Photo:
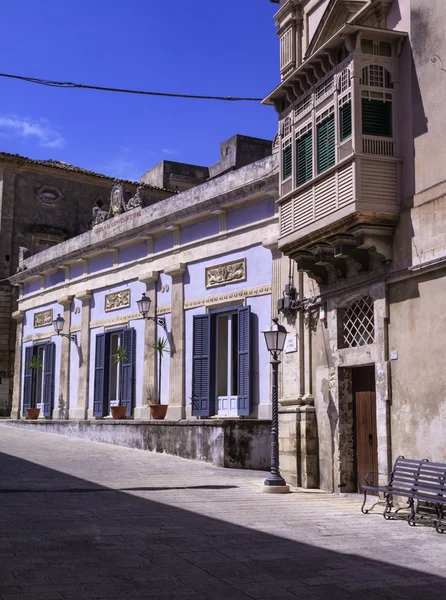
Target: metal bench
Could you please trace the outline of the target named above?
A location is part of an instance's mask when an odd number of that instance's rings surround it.
[[[446,502],[446,464],[430,462],[426,459],[420,460],[407,459],[400,455],[396,460],[387,485],[374,485],[370,479],[371,473],[366,476],[366,484],[360,487],[364,493],[364,499],[361,510],[366,515],[370,509],[365,509],[367,497],[367,492],[382,492],[386,501],[383,516],[387,519],[394,519],[400,509],[392,511],[393,496],[407,497],[410,512],[407,518],[408,524],[414,526],[424,517],[419,517],[418,508],[421,502],[432,505],[435,509],[437,517],[434,522],[437,533],[445,533],[446,525],[443,521]]]

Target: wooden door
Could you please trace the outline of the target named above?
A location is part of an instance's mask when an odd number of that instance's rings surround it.
[[[357,487],[359,493],[364,482],[368,473],[375,473],[372,478],[373,484],[377,483],[378,460],[377,455],[376,403],[375,378],[375,372],[374,365],[370,367],[365,367],[353,368],[352,378],[353,388],[353,404],[355,428],[356,473]]]

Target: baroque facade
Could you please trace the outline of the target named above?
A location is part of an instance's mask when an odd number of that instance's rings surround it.
[[[93,206],[98,212],[109,194],[110,184],[114,179],[62,162],[51,160],[36,160],[0,152],[0,416],[8,415],[11,407],[15,338],[15,323],[11,323],[11,312],[16,310],[17,298],[7,279],[17,271],[20,257],[35,254],[88,230],[92,220],[91,213]],[[168,197],[175,192],[155,188],[149,185],[144,185],[146,199]],[[126,181],[121,183],[127,196],[134,196],[138,183]]]
[[[168,421],[211,417],[271,419],[269,355],[261,332],[269,327],[280,289],[282,258],[277,250],[278,216],[276,209],[278,190],[277,152],[271,156],[271,142],[255,139],[238,136],[222,144],[224,160],[211,168],[216,175],[198,185],[147,207],[126,208],[116,187],[111,191],[110,205],[116,205],[116,214],[104,208],[105,215],[87,232],[22,261],[19,271],[10,281],[21,290],[15,317],[17,324],[17,346],[12,417],[20,420],[31,405],[41,408],[41,419],[103,419],[118,401],[127,408],[127,417],[137,420],[149,419],[149,405],[159,398],[167,406]],[[152,302],[146,319],[137,307],[144,293]],[[168,345],[161,362],[152,346],[160,339]],[[53,323],[59,314],[64,320],[64,336],[58,336]],[[114,359],[120,347],[126,353],[121,370]],[[232,146],[231,165],[224,148]],[[37,359],[38,368],[33,371],[29,366]],[[297,357],[292,348],[289,357]]]
[[[280,83],[263,102],[274,105],[279,115],[279,129],[275,144],[280,153],[279,208],[280,230],[277,247],[290,259],[290,280],[279,306],[285,326],[290,319],[301,323],[299,372],[294,396],[282,393],[281,424],[281,450],[288,482],[306,485],[302,477],[302,448],[297,442],[302,427],[295,415],[306,405],[317,417],[311,425],[312,453],[317,445],[317,461],[312,463],[317,486],[336,492],[357,492],[368,472],[388,473],[397,455],[436,461],[446,461],[446,385],[442,365],[446,350],[443,332],[446,310],[446,168],[444,163],[446,110],[437,102],[446,86],[446,53],[444,3],[439,0],[283,0],[275,16],[280,42]],[[284,363],[283,384],[295,373]]]

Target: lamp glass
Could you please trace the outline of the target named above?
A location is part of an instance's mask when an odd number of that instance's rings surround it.
[[[65,321],[63,317],[59,314],[55,320],[53,320],[53,326],[55,330],[58,334],[63,330]]]
[[[150,310],[151,300],[149,297],[147,297],[145,293],[143,293],[141,299],[137,301],[138,309],[141,315],[145,316],[149,311]]]
[[[275,352],[279,353],[282,352],[286,341],[287,331],[284,326],[283,326],[278,323],[278,319],[273,319],[273,323],[271,324],[270,329],[263,332],[265,337],[265,341],[269,352]]]

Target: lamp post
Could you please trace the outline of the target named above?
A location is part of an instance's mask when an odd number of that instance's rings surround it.
[[[278,323],[278,319],[274,318],[269,330],[264,331],[265,340],[268,350],[271,354],[272,376],[272,414],[271,437],[271,464],[270,473],[264,483],[263,491],[271,493],[285,493],[289,492],[289,487],[280,474],[279,465],[279,442],[278,435],[279,431],[278,412],[278,367],[280,363],[279,356],[283,349],[286,341],[287,331],[283,326]]]
[[[141,299],[137,301],[138,309],[143,318],[154,321],[166,331],[166,322],[165,317],[154,317],[148,316],[150,309],[151,303],[151,299],[145,295],[147,294],[143,292]]]
[[[57,318],[53,320],[53,326],[58,336],[66,337],[66,338],[75,343],[77,343],[77,338],[76,334],[68,334],[62,333],[63,327],[64,329],[65,320],[59,313],[57,317]]]

